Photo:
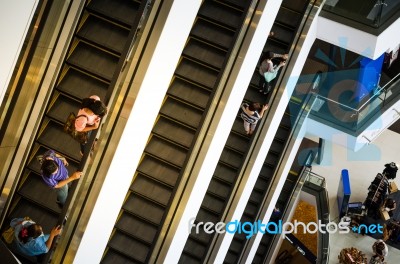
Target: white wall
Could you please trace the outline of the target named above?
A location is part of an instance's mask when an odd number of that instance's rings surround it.
[[[38,0],[0,0],[0,34],[1,38],[0,45],[0,103],[2,102],[20,52],[32,19],[34,13],[38,3]]]

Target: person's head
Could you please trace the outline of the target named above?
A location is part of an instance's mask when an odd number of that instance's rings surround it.
[[[53,174],[57,172],[58,168],[58,167],[57,163],[53,160],[47,159],[45,159],[42,164],[41,167],[42,174],[46,177],[50,177]]]
[[[395,201],[393,199],[389,198],[386,200],[385,206],[391,208],[395,207],[394,206]]]
[[[35,239],[41,235],[43,233],[42,228],[40,225],[36,224],[32,224],[27,227],[23,227],[19,233],[18,236],[20,241],[24,243],[28,242],[31,238],[34,239]]]
[[[270,59],[274,58],[274,52],[270,51],[269,51],[265,53],[265,59],[267,59],[272,60]]]
[[[261,110],[262,106],[260,103],[251,103],[248,108],[249,108],[250,111],[257,111]]]
[[[384,248],[385,250],[385,243],[381,241],[377,243],[375,249],[376,247],[376,253],[382,256],[383,254]]]
[[[102,117],[106,115],[107,113],[107,107],[100,101],[95,101],[88,107],[91,111],[92,109],[92,112],[100,117]]]

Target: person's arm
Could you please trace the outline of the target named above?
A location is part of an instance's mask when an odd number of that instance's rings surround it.
[[[262,108],[259,114],[260,116],[260,118],[262,118],[264,113],[268,108],[269,107],[266,103]]]
[[[97,129],[98,128],[100,123],[100,119],[96,119],[93,125],[91,126],[86,125],[84,129],[79,132],[86,132]]]
[[[70,182],[71,182],[80,178],[82,174],[82,172],[78,171],[77,171],[74,173],[68,178],[64,180],[58,182],[56,186],[53,187],[55,188],[60,188],[69,183]]]
[[[55,153],[55,156],[62,161],[65,166],[68,166],[69,164],[66,158],[63,156],[57,153]]]
[[[51,231],[48,239],[46,242],[46,247],[47,247],[49,251],[50,249],[55,236],[59,235],[61,233],[62,229],[60,226],[56,226],[58,227],[54,227]]]

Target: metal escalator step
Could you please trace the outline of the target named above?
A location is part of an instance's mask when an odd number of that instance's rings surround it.
[[[231,8],[226,5],[221,4],[216,1],[203,2],[203,3],[199,11],[198,16],[201,16],[218,24],[231,29],[234,30],[238,28],[242,22],[242,12],[236,9]]]
[[[226,264],[234,264],[238,263],[238,255],[230,250],[229,249],[226,255],[223,263]]]
[[[275,136],[275,139],[277,139],[281,141],[282,143],[286,143],[286,142],[288,139],[290,132],[290,130],[286,127],[279,126]]]
[[[145,155],[139,166],[137,170],[142,173],[160,181],[170,186],[174,186],[178,178],[180,170],[176,167],[171,166],[171,165],[156,159],[150,156],[146,155]]]
[[[288,114],[285,112],[285,114],[284,114],[280,123],[280,127],[286,128],[289,129],[292,127],[292,117]]]
[[[105,98],[108,86],[108,83],[95,78],[77,70],[69,67],[66,73],[58,84],[57,89],[63,92],[73,96],[80,99],[87,97],[91,95],[97,95],[101,98]]]
[[[138,262],[131,259],[125,256],[124,256],[111,248],[108,248],[107,250],[107,254],[104,255],[103,258],[100,263],[103,264],[127,264],[125,263],[135,264],[144,263],[142,262]]]
[[[262,202],[263,196],[262,198],[262,193],[253,190],[253,191],[250,196],[249,200],[250,200],[255,203],[258,204],[261,200]]]
[[[194,240],[189,237],[186,242],[184,252],[188,255],[190,254],[191,256],[196,258],[201,260],[204,255],[207,248],[207,246],[199,243],[199,242]]]
[[[243,120],[240,116],[237,116],[234,122],[232,129],[234,131],[237,133],[239,133],[244,136],[247,137],[246,133],[244,129],[244,125]]]
[[[110,50],[116,53],[121,54],[126,43],[129,34],[129,30],[125,28],[118,26],[115,24],[92,15],[90,15],[85,21],[85,22],[79,30],[77,34],[78,38],[84,39]]]
[[[300,23],[303,16],[299,13],[287,8],[281,7],[275,20],[282,24],[286,24],[292,28],[295,29]]]
[[[56,190],[46,185],[40,175],[30,172],[20,188],[18,189],[18,193],[22,196],[37,203],[42,205],[43,207],[56,213],[62,212],[56,203],[57,198],[57,194]]]
[[[185,56],[201,62],[215,68],[220,69],[222,68],[224,63],[227,52],[224,50],[208,44],[208,43],[198,40],[194,38],[189,38],[184,50],[183,51],[183,55]]]
[[[70,112],[74,112],[76,115],[81,106],[81,102],[72,99],[60,94],[56,99],[54,103],[50,105],[50,109],[47,112],[47,116],[61,123],[65,122]]]
[[[264,192],[267,191],[267,190],[269,186],[269,181],[265,179],[262,177],[258,177],[255,184],[255,188],[257,188],[259,190],[263,190]]]
[[[212,90],[216,82],[219,72],[215,69],[210,68],[196,62],[183,57],[180,62],[176,69],[175,74],[183,78],[206,87],[210,90]]]
[[[210,91],[199,86],[179,78],[174,78],[174,79],[170,86],[167,93],[182,100],[187,102],[200,108],[205,109],[210,98]]]
[[[8,216],[9,220],[15,218],[19,218],[28,216],[34,221],[42,226],[44,232],[49,234],[51,230],[57,223],[58,217],[59,215],[53,211],[49,210],[44,207],[40,206],[25,199],[20,198],[12,211]]]
[[[258,211],[259,202],[261,202],[260,200],[257,204],[251,203],[253,202],[248,202],[245,209],[244,213],[246,214],[253,219],[255,219],[256,215],[257,215]]]
[[[202,111],[187,104],[181,102],[168,96],[166,100],[161,108],[160,113],[166,116],[183,123],[195,129],[199,127],[200,123],[203,113]]]
[[[187,148],[190,148],[196,131],[171,120],[162,116],[160,116],[152,131],[153,133],[168,139]]]
[[[224,200],[219,199],[213,195],[211,195],[208,193],[206,193],[203,199],[202,204],[201,206],[204,208],[208,208],[206,209],[214,212],[218,212],[220,214],[222,213],[224,208],[225,202]]]
[[[195,23],[191,30],[190,35],[194,36],[197,38],[204,40],[204,41],[221,48],[227,50],[231,47],[233,40],[234,32],[225,28],[219,27],[211,23],[200,18],[197,18]]]
[[[123,210],[130,212],[132,214],[140,216],[142,218],[155,224],[160,224],[166,208],[161,206],[157,203],[155,203],[150,200],[146,199],[143,197],[132,194],[131,193],[125,202],[122,206]]]
[[[270,165],[275,167],[278,162],[279,158],[279,157],[274,154],[275,153],[268,152],[265,162],[266,163]]]
[[[271,145],[270,150],[271,151],[279,155],[282,154],[284,146],[285,145],[281,142],[276,140],[273,140]]]
[[[139,219],[136,217],[126,212],[123,212],[121,216],[119,218],[115,226],[117,228],[134,237],[144,241],[148,243],[152,243],[154,239],[157,232],[157,226]]]
[[[232,184],[235,182],[237,175],[237,170],[221,163],[218,163],[213,175],[213,177],[215,177],[228,183]]]
[[[112,236],[108,244],[112,248],[116,250],[137,261],[144,263],[146,260],[150,247],[147,243],[137,240],[117,230]]]
[[[183,254],[185,253],[184,251],[180,258],[178,264],[188,264],[186,263],[194,264],[198,264],[202,263],[202,261],[198,259],[194,258],[194,257],[187,254]]]
[[[211,180],[207,191],[212,193],[216,196],[220,197],[223,199],[227,199],[229,196],[230,195],[232,186],[227,184],[228,183],[218,180],[218,178],[217,177],[213,177]]]
[[[259,88],[258,81],[257,82],[256,84],[251,84],[247,90],[246,91],[245,97],[244,97],[246,101],[251,102],[259,102],[263,101],[266,97],[264,94],[259,92],[260,89]],[[257,75],[258,74],[253,74],[254,77],[254,75],[258,77]],[[257,77],[257,81],[258,79]]]
[[[186,158],[188,150],[178,145],[172,143],[157,136],[153,135],[145,148],[145,152],[154,156],[177,166],[182,167]],[[175,135],[178,137],[180,135]]]
[[[132,192],[139,194],[148,199],[158,203],[164,206],[167,205],[172,193],[172,189],[171,188],[153,180],[143,175],[138,174],[135,179],[130,188]]]
[[[243,158],[243,155],[242,155],[237,152],[224,147],[220,158],[220,162],[222,162],[231,166],[232,166],[232,168],[238,169],[238,166],[240,166],[242,162]]]
[[[199,222],[199,227],[197,231],[196,228],[197,227],[192,227],[191,232],[190,230],[189,237],[194,240],[195,240],[204,245],[205,245],[209,244],[211,236],[204,231],[203,227],[202,225],[201,227]]]
[[[245,154],[248,149],[249,141],[250,143],[250,138],[248,137],[244,137],[236,133],[231,131],[227,140],[226,145],[227,146],[235,150],[244,154]]]
[[[283,0],[282,2],[282,6],[284,7],[292,10],[299,13],[304,13],[304,10],[307,5],[309,1],[310,0],[291,1],[293,0]]]
[[[103,15],[112,19],[116,21],[119,21],[123,23],[128,25],[132,25],[137,15],[138,10],[141,2],[129,0],[92,0],[89,4],[87,8],[90,10]]]
[[[262,263],[263,260],[261,256],[259,255],[261,254],[255,254],[255,255],[252,262],[253,264]]]
[[[81,157],[79,153],[80,149],[79,143],[73,139],[70,135],[66,134],[63,130],[63,126],[52,121],[50,121],[45,128],[43,132],[42,132],[37,140],[39,143],[45,146],[58,152],[62,152],[69,157],[79,161]]]
[[[77,46],[67,60],[68,63],[77,67],[85,70],[107,81],[111,80],[115,71],[119,58],[119,57],[99,49],[95,48],[95,47],[80,41]]]
[[[241,9],[245,9],[248,3],[246,1],[240,0],[219,0],[217,1],[222,2],[233,7],[239,8]]]
[[[274,37],[270,37],[267,42],[263,49],[263,52],[271,51],[272,50],[276,53],[280,54],[284,54],[288,52],[288,46],[281,43],[278,39]]]
[[[278,41],[288,46],[292,41],[293,36],[294,34],[293,29],[290,29],[282,25],[275,23],[274,24],[271,30],[275,33],[275,40],[280,40]]]
[[[215,223],[219,222],[220,217],[213,212],[209,211],[202,207],[201,206],[196,217],[196,221],[205,223],[206,222],[211,222]]]
[[[233,252],[231,253],[235,253],[235,255],[239,252],[241,251],[242,247],[242,245],[243,241],[238,239],[236,235],[235,235],[233,239],[232,240],[229,250]]]
[[[262,178],[270,180],[273,175],[274,171],[274,167],[269,164],[264,163],[260,172],[260,177],[264,177]]]

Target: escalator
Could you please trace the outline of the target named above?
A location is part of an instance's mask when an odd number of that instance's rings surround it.
[[[216,223],[221,221],[228,202],[232,193],[247,154],[250,143],[250,139],[245,133],[243,126],[243,121],[238,114],[234,123],[210,183],[208,189],[196,218],[195,223],[203,222],[204,223],[209,222]],[[263,167],[258,178],[248,204],[244,213],[242,221],[254,221],[258,210],[265,194],[268,189],[277,164],[284,150],[285,145],[291,130],[291,122],[296,118],[299,107],[297,103],[295,107],[287,110],[282,120],[264,163]],[[272,28],[274,35],[269,37],[263,51],[271,50],[277,53],[287,53],[294,39],[297,29],[300,24],[309,1],[285,0],[282,4]],[[189,235],[179,262],[182,263],[201,263],[206,262],[206,255],[209,253],[211,241],[213,238],[214,234],[206,234],[201,228],[198,234],[193,232]],[[244,101],[249,102],[265,102],[267,98],[258,91],[259,76],[258,67],[254,72],[253,77],[245,96]],[[236,263],[242,249],[237,249],[238,243],[243,244],[243,237],[235,236],[225,261],[227,263]],[[295,180],[290,177],[284,187],[283,193],[291,189],[290,179]]]
[[[174,197],[174,192],[181,180],[181,174],[190,155],[192,146],[196,140],[197,132],[202,125],[203,117],[207,112],[226,62],[235,43],[238,32],[242,26],[251,1],[231,0],[204,0],[202,4],[193,25],[159,113],[150,135],[139,165],[133,177],[133,181],[117,220],[103,256],[101,263],[148,263],[161,230],[171,202]]]
[[[111,92],[109,86],[115,76],[119,74],[118,65],[120,59],[125,60],[124,50],[126,44],[130,43],[129,36],[131,31],[136,32],[135,19],[137,15],[141,16],[141,2],[129,0],[92,0],[86,3],[80,17],[77,28],[69,46],[67,54],[54,88],[47,105],[45,113],[41,120],[40,125],[21,176],[7,212],[3,228],[8,225],[12,218],[28,216],[42,226],[44,231],[48,233],[62,218],[62,210],[56,203],[56,193],[43,183],[40,174],[40,163],[36,157],[51,148],[66,157],[69,162],[68,170],[70,175],[82,166],[79,144],[63,131],[63,125],[70,112],[75,112],[79,109],[82,98],[95,94],[99,95],[102,99],[107,101],[106,95]]]

